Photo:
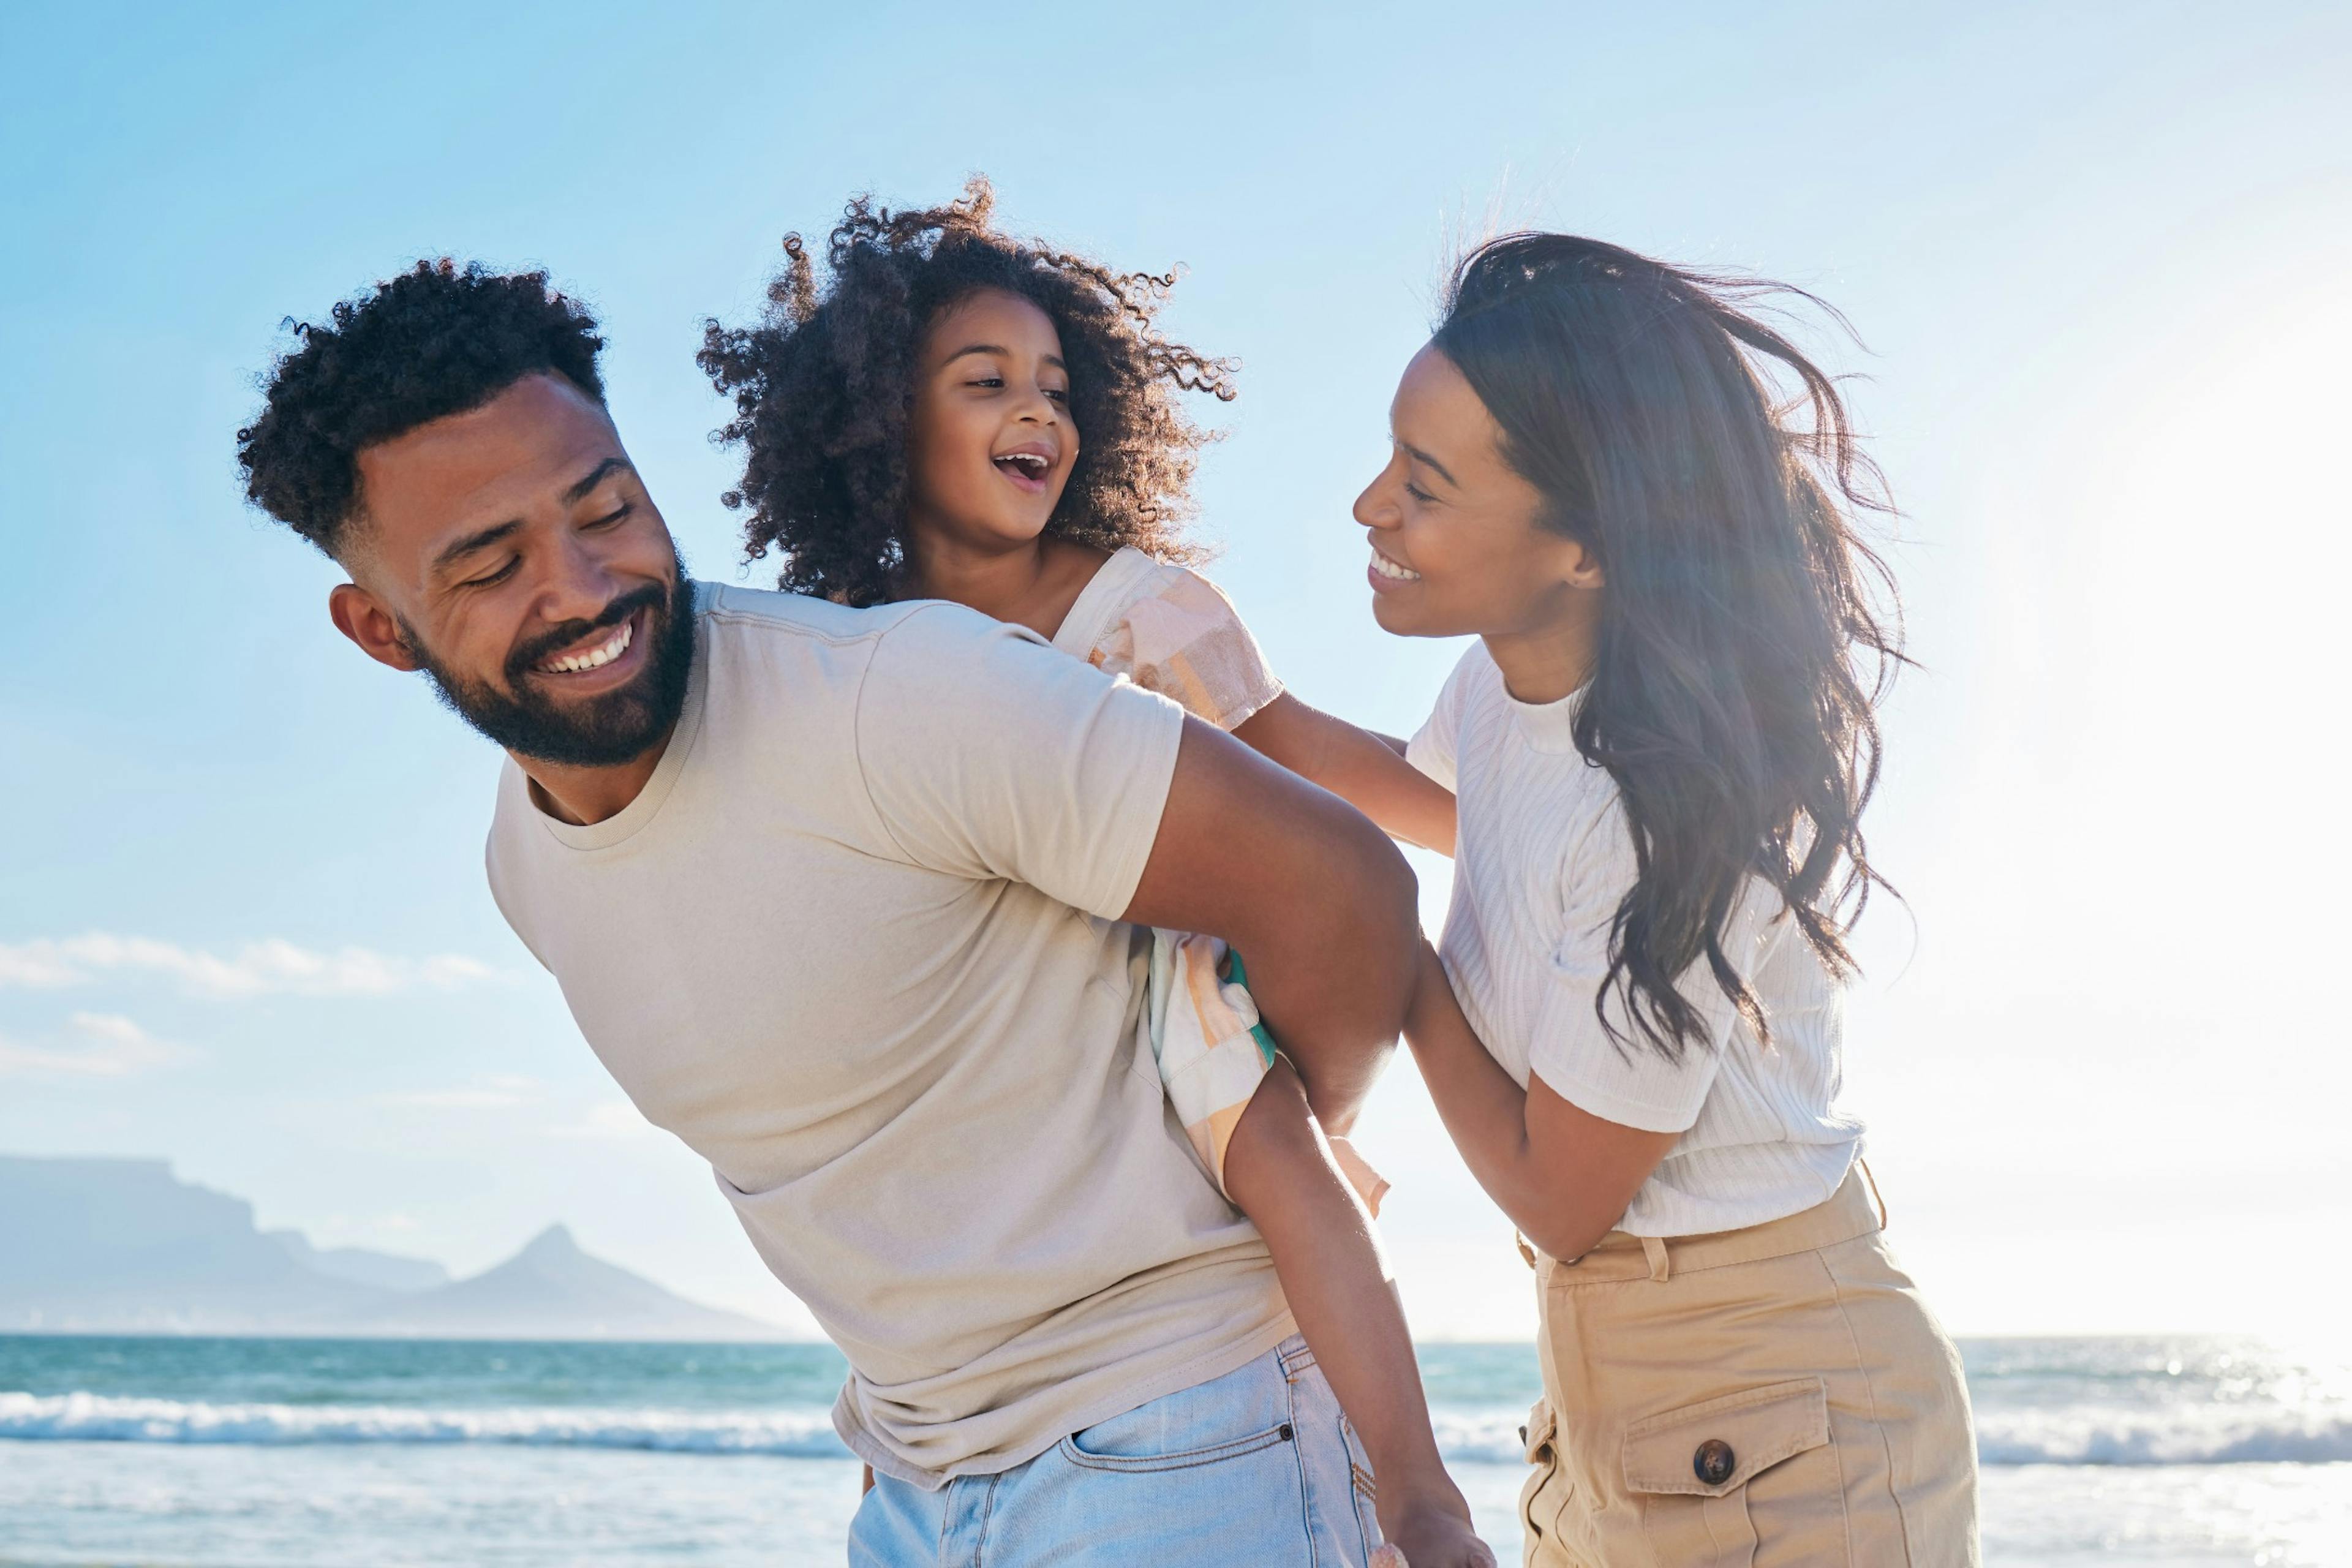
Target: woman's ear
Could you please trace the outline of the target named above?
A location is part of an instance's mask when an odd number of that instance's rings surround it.
[[[1570,586],[1583,590],[1597,590],[1605,586],[1605,577],[1597,555],[1582,542],[1565,538],[1561,542],[1564,552],[1565,569],[1561,579]]]

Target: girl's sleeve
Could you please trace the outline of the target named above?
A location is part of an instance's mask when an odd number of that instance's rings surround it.
[[[1109,675],[1125,675],[1137,685],[1173,700],[1193,716],[1230,731],[1275,700],[1284,691],[1255,638],[1225,595],[1211,582],[1183,568],[1167,567],[1159,574],[1151,590],[1127,606],[1089,650],[1088,661]]]
[[[1686,1041],[1677,1060],[1670,1060],[1632,1026],[1621,984],[1601,991],[1608,973],[1610,936],[1618,905],[1636,881],[1637,870],[1630,826],[1620,801],[1612,796],[1577,848],[1563,875],[1569,888],[1563,932],[1554,950],[1531,1040],[1530,1069],[1564,1100],[1605,1121],[1659,1133],[1688,1131],[1699,1115],[1730,1039],[1738,1016],[1703,956],[1677,981],[1680,993],[1696,1006],[1705,1023],[1705,1038]],[[1728,955],[1737,969],[1753,971],[1754,912],[1743,905],[1727,923]],[[1602,1009],[1618,1037],[1602,1026]]]

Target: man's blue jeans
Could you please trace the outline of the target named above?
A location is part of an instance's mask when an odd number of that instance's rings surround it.
[[[1055,1447],[1002,1475],[961,1477],[936,1492],[880,1477],[854,1518],[849,1549],[851,1568],[1132,1568],[1139,1563],[1190,1568],[1361,1568],[1378,1541],[1369,1463],[1303,1340],[1297,1337],[1231,1373],[1160,1399],[1065,1438]]]

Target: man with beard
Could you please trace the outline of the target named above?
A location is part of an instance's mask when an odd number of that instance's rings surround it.
[[[508,752],[488,854],[490,886],[511,926],[559,981],[585,1038],[643,1112],[705,1156],[755,1246],[850,1358],[835,1426],[875,1469],[946,1496],[938,1540],[861,1520],[858,1562],[966,1561],[984,1534],[991,1563],[1361,1563],[1360,1457],[1284,1306],[1262,1240],[1214,1187],[1170,1114],[1139,1026],[1138,924],[1214,933],[1247,952],[1252,990],[1327,1123],[1345,1127],[1402,1020],[1417,938],[1412,874],[1365,818],[1165,701],[961,606],[922,602],[865,609],[691,581],[604,407],[593,321],[535,274],[507,277],[426,263],[304,329],[239,444],[251,497],[346,568],[328,606],[337,628],[379,663],[426,674],[448,706]]]

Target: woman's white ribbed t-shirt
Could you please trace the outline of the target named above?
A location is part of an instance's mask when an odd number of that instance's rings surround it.
[[[1756,879],[1726,930],[1725,950],[1761,1002],[1772,1035],[1769,1050],[1738,1016],[1702,959],[1679,984],[1708,1022],[1710,1038],[1672,1063],[1625,1028],[1622,997],[1611,987],[1610,1016],[1628,1039],[1612,1042],[1596,1013],[1614,911],[1637,878],[1633,847],[1614,779],[1577,752],[1571,732],[1579,695],[1541,706],[1514,700],[1484,644],[1471,646],[1407,753],[1415,765],[1457,793],[1459,820],[1454,883],[1440,953],[1465,1016],[1492,1055],[1524,1087],[1532,1074],[1578,1107],[1612,1122],[1683,1136],[1637,1194],[1620,1227],[1639,1236],[1708,1234],[1762,1223],[1819,1205],[1835,1193],[1860,1151],[1862,1124],[1836,1111],[1842,1037],[1841,989],[1767,884]]]

